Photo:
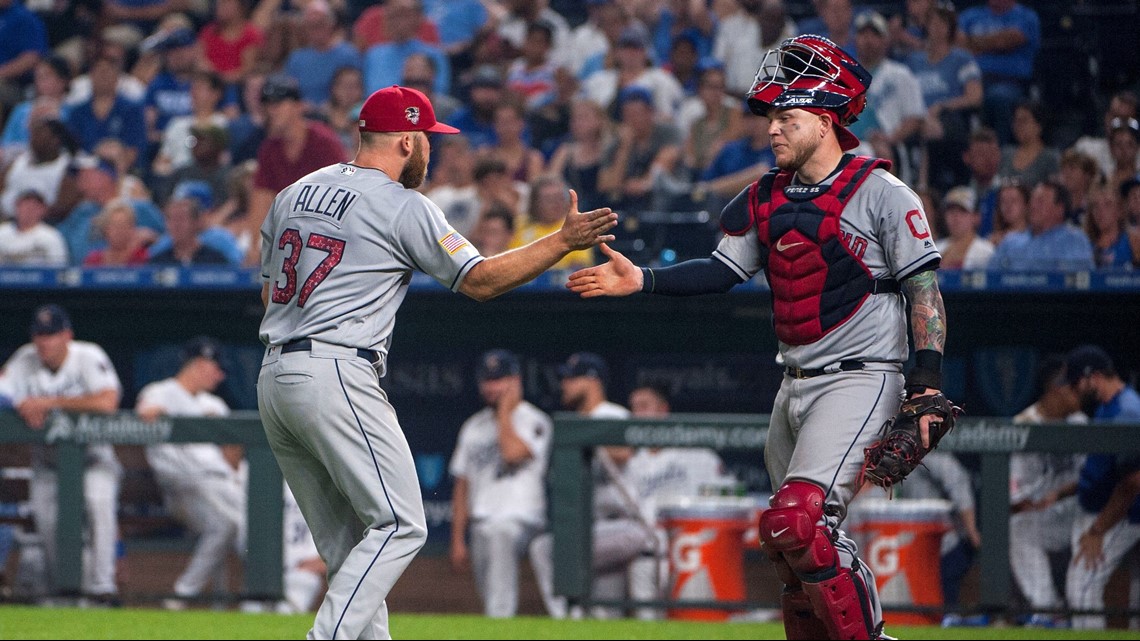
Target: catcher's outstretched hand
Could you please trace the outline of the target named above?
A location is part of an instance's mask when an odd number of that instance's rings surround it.
[[[583,250],[605,242],[614,240],[615,236],[607,234],[617,223],[617,215],[608,208],[601,208],[586,212],[578,212],[578,198],[574,189],[569,190],[570,202],[565,220],[559,232],[571,250]]]
[[[584,298],[604,296],[624,296],[641,291],[643,282],[642,271],[627,258],[619,252],[602,243],[600,246],[603,254],[610,259],[606,263],[574,272],[569,277],[566,287]]]

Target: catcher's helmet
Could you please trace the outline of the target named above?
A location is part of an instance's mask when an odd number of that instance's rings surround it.
[[[871,74],[857,61],[828,39],[817,35],[807,34],[784,40],[777,48],[768,51],[762,61],[747,100],[749,108],[754,114],[765,116],[771,108],[823,108],[836,115],[837,125],[846,126],[855,121],[866,105],[866,92],[871,82]]]

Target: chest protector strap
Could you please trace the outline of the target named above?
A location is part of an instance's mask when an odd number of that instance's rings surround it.
[[[899,283],[892,279],[874,279],[862,259],[869,241],[841,231],[840,220],[844,208],[859,187],[875,168],[890,169],[890,161],[866,157],[845,156],[842,168],[830,186],[791,185],[791,172],[772,170],[750,187],[749,200],[752,221],[758,233],[761,257],[772,292],[775,330],[780,341],[791,346],[814,343],[855,315],[869,295],[900,292]]]

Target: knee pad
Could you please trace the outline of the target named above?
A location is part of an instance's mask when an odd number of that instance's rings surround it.
[[[839,556],[832,542],[830,529],[818,523],[823,516],[824,492],[818,485],[804,481],[791,481],[783,485],[774,496],[768,509],[762,515],[760,521],[760,536],[766,551],[771,555],[778,552],[801,580],[816,582],[833,577],[839,565]],[[789,586],[793,583],[785,580]]]

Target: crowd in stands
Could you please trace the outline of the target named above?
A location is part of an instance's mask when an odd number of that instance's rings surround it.
[[[569,188],[576,190],[581,210],[610,205],[622,215],[625,240],[647,232],[635,223],[643,212],[717,212],[773,163],[765,118],[752,115],[743,103],[764,53],[785,38],[806,32],[826,36],[857,57],[873,75],[866,111],[852,127],[863,143],[855,152],[891,159],[894,171],[923,196],[947,268],[1038,270],[1130,269],[1140,265],[1140,134],[1135,87],[1117,87],[1112,95],[1090,96],[1090,105],[1103,105],[1103,128],[1071,141],[1053,133],[1033,75],[1042,43],[1041,19],[1031,7],[1009,0],[981,0],[961,9],[931,0],[868,3],[851,0],[595,0],[573,3],[544,0],[146,0],[54,3],[0,0],[0,265],[257,264],[260,224],[279,189],[320,166],[350,160],[356,152],[358,110],[367,94],[394,83],[416,88],[430,96],[439,120],[461,128],[462,136],[434,145],[431,174],[422,189],[486,254],[514,247],[555,228]],[[599,257],[585,252],[560,268],[590,264]]]

